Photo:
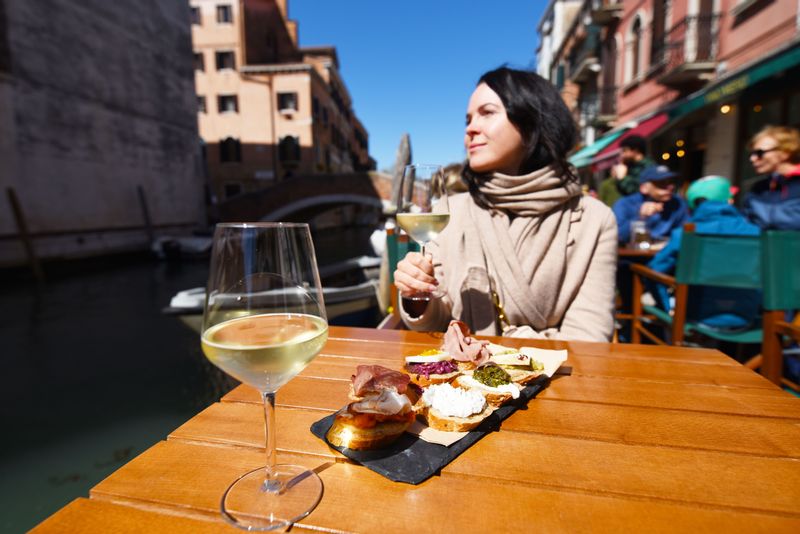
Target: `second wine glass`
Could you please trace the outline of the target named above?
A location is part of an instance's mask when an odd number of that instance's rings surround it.
[[[419,165],[409,165],[405,167],[399,190],[399,197],[396,201],[397,209],[397,223],[409,236],[421,246],[421,253],[425,256],[425,248],[428,243],[436,238],[449,222],[449,207],[444,174],[441,165],[421,164]],[[428,300],[432,297],[441,297],[441,293],[437,292],[432,293],[420,292],[404,298],[412,300]]]

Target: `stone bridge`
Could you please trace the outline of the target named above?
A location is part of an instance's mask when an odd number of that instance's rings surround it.
[[[382,200],[389,200],[391,193],[391,176],[377,172],[361,173],[317,175],[291,177],[263,190],[238,196],[217,205],[217,215],[222,222],[269,221],[305,222],[317,215],[338,206],[350,204],[358,204],[373,207],[377,210],[382,210],[383,205]]]

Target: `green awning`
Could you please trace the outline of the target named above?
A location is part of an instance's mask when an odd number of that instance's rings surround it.
[[[683,103],[679,104],[669,111],[669,117],[673,119],[691,113],[706,106],[735,95],[739,93],[748,87],[779,73],[800,64],[800,45],[796,45],[752,67],[709,86],[688,97]]]
[[[568,158],[569,162],[577,168],[585,167],[591,164],[593,156],[613,142],[623,134],[627,129],[620,129],[622,130],[613,131],[602,137],[593,143],[584,147],[576,152]]]

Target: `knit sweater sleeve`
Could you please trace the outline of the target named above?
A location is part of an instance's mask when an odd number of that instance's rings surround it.
[[[602,223],[600,235],[588,270],[576,296],[566,311],[559,331],[553,338],[573,340],[600,341],[610,341],[613,333],[614,323],[614,308],[615,280],[617,261],[617,224],[613,213],[609,212]]]

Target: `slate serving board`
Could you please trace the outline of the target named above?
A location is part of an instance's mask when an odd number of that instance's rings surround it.
[[[475,429],[469,432],[464,438],[449,446],[429,443],[412,434],[406,433],[397,441],[384,449],[365,451],[359,451],[333,445],[328,442],[325,436],[332,425],[335,417],[335,413],[311,424],[311,432],[331,447],[337,450],[350,459],[361,464],[393,481],[417,485],[435,474],[488,433],[498,430],[502,421],[518,409],[524,407],[530,399],[534,398],[549,382],[549,377],[543,375],[523,389],[518,399],[496,410]]]

